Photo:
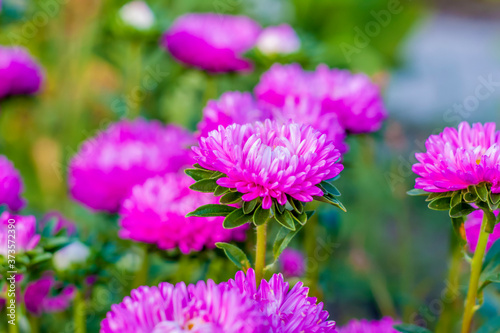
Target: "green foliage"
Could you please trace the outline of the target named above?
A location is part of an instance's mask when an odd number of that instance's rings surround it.
[[[215,204],[208,204],[206,205],[198,207],[195,211],[194,211],[187,214],[186,217],[192,216],[201,217],[225,216],[226,216],[237,209],[235,207]]]
[[[236,209],[225,217],[223,224],[224,228],[228,229],[232,229],[243,225],[244,224],[252,221],[253,215],[251,214],[245,214],[242,208],[238,208],[240,209]]]
[[[398,325],[395,325],[394,328],[403,333],[432,333],[431,331],[425,328],[423,328],[419,326],[407,324],[402,324]]]
[[[249,261],[247,257],[243,251],[236,246],[231,244],[222,242],[219,242],[215,244],[218,248],[223,249],[227,257],[240,269],[244,270],[244,271],[248,270],[251,266]]]

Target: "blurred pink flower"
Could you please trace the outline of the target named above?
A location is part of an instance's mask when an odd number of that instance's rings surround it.
[[[469,248],[471,252],[475,252],[476,247],[479,239],[479,235],[481,230],[481,226],[484,214],[482,210],[477,210],[468,215],[464,225],[465,229],[466,238]],[[489,236],[486,248],[487,252],[491,247],[500,237],[500,224],[496,224],[492,232]],[[498,216],[499,210],[495,211],[495,215]]]
[[[217,180],[218,185],[228,188],[236,188],[238,192],[244,193],[242,199],[247,202],[259,197],[263,198],[262,208],[269,209],[272,205],[272,199],[276,199],[279,204],[284,205],[287,201],[287,195],[304,202],[312,201],[314,196],[322,196],[323,192],[316,185],[322,181],[336,177],[342,171],[343,167],[339,162],[340,154],[332,142],[326,140],[326,136],[309,126],[294,124],[281,125],[267,120],[263,123],[259,122],[244,125],[234,124],[224,128],[220,126],[218,130],[210,132],[208,136],[200,138],[198,147],[193,147],[197,161],[203,168],[220,172],[227,175]]]
[[[285,277],[301,277],[305,272],[305,260],[304,256],[302,252],[291,248],[286,248],[282,253],[279,258],[280,267],[281,267],[280,271],[282,272]]]
[[[77,230],[74,222],[67,219],[58,211],[53,211],[45,214],[40,224],[42,230],[48,223],[53,223],[52,236],[54,236],[62,230],[64,230],[67,236],[71,236],[75,235]]]
[[[262,53],[267,55],[278,54],[288,54],[296,52],[300,49],[300,41],[294,29],[290,25],[286,24],[280,24],[282,25],[268,27],[263,30],[259,36],[257,43],[257,47]]]
[[[431,135],[426,142],[427,152],[415,154],[418,163],[414,164],[412,170],[419,176],[416,180],[415,188],[424,190],[428,192],[443,192],[461,190],[466,188],[470,185],[477,185],[483,182],[491,184],[491,192],[500,193],[500,132],[496,130],[496,123],[488,123],[484,124],[476,123],[471,127],[467,122],[463,122],[458,125],[458,130],[454,128],[445,128],[443,132],[437,135]]]
[[[346,325],[339,329],[339,333],[396,333],[400,332],[392,327],[399,323],[393,319],[389,317],[385,317],[379,321],[375,320],[369,321],[365,319],[357,320],[352,320]]]
[[[269,281],[262,280],[257,289],[255,274],[253,269],[249,269],[246,275],[241,271],[237,273],[235,279],[226,282],[230,289],[237,289],[244,295],[256,301],[260,310],[268,318],[267,333],[301,333],[305,332],[310,333],[336,333],[336,325],[334,321],[328,321],[328,312],[323,309],[323,303],[317,303],[317,299],[313,297],[308,297],[309,289],[303,286],[302,282],[299,282],[290,290],[289,284],[285,282],[281,274],[274,274]]]
[[[72,285],[64,287],[56,296],[51,296],[57,284],[52,276],[46,276],[28,284],[24,293],[24,298],[26,309],[33,314],[39,316],[43,313],[48,313],[64,311],[71,305],[71,302],[75,296],[76,292],[76,287]]]
[[[8,250],[15,250],[15,253],[20,253],[34,249],[38,244],[40,240],[40,235],[36,233],[36,220],[34,216],[30,216],[14,215],[7,211],[5,211],[0,216],[0,254],[6,257],[9,253]],[[11,247],[13,243],[8,242],[9,238],[11,240],[15,240],[15,247]],[[9,225],[14,225],[14,228],[9,228]],[[10,224],[9,221],[15,221]],[[9,235],[15,236],[10,238]]]
[[[162,44],[177,60],[187,65],[211,72],[224,72],[250,70],[253,65],[247,60],[242,58],[242,54],[252,48],[255,44],[261,29],[258,23],[245,16],[235,16],[212,13],[192,13],[177,18],[163,37]]]
[[[170,172],[176,172],[180,169],[193,163],[192,154],[188,148],[194,143],[194,137],[190,132],[176,125],[163,125],[159,122],[137,119],[133,121],[123,120],[110,126],[109,128],[83,143],[79,151],[71,161],[69,171],[69,185],[71,194],[74,199],[95,210],[104,210],[112,213],[117,212],[123,199],[127,196],[134,185],[141,184],[148,178]]]
[[[270,113],[265,109],[258,106],[250,93],[246,92],[226,92],[217,100],[209,100],[203,111],[203,116],[202,120],[198,125],[198,129],[202,137],[208,136],[208,133],[213,130],[217,130],[219,126],[225,127],[234,123],[241,124],[251,123],[257,121],[262,121],[270,117]]]
[[[379,87],[377,86],[364,74],[353,74],[346,70],[330,69],[325,65],[319,65],[315,72],[304,71],[299,64],[284,65],[275,63],[267,72],[263,74],[259,83],[255,89],[255,94],[258,100],[276,107],[283,107],[286,101],[291,99],[297,102],[304,98],[312,99],[321,104],[321,115],[332,113],[336,114],[339,122],[346,131],[352,133],[365,133],[379,130],[383,121],[387,116],[387,112],[384,106]]]
[[[147,180],[144,184],[135,186],[132,190],[131,195],[124,200],[120,213],[119,224],[121,228],[119,232],[120,237],[137,241],[157,244],[159,248],[168,250],[178,248],[181,252],[186,254],[192,251],[201,251],[203,247],[214,248],[216,242],[227,242],[235,239],[239,241],[244,241],[246,227],[233,229],[224,229],[222,225],[224,217],[185,217],[186,214],[205,204],[217,204],[218,200],[211,194],[197,192],[188,188],[194,182],[191,178],[183,173],[179,174],[172,173],[162,177],[158,176]]]
[[[23,190],[23,185],[21,177],[19,173],[15,168],[11,161],[10,161],[4,156],[0,154],[0,206],[4,204],[10,209],[14,211],[21,209],[25,205],[25,201],[22,199],[21,194]]]
[[[8,47],[0,46],[0,99],[13,95],[34,94],[40,90],[43,80],[43,71],[39,64],[32,58],[28,51],[21,47]]]

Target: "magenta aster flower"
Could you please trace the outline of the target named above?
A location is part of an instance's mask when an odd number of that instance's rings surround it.
[[[187,65],[192,66],[211,72],[218,72],[241,71],[251,69],[252,65],[248,60],[242,58],[242,54],[254,46],[261,30],[260,26],[250,18],[243,16],[235,16],[210,13],[193,13],[179,17],[165,34],[162,41],[165,48],[179,61]]]
[[[467,122],[463,122],[458,125],[458,130],[454,128],[445,128],[443,132],[437,135],[431,135],[426,142],[427,152],[415,154],[418,163],[414,164],[412,169],[418,176],[415,187],[428,192],[443,192],[461,190],[466,188],[470,185],[477,185],[484,182],[490,184],[492,193],[500,193],[500,132],[496,130],[496,123],[488,123],[484,125],[477,123],[471,127]]]
[[[339,162],[340,154],[332,142],[326,141],[326,136],[309,126],[294,124],[281,125],[267,120],[263,123],[259,122],[243,125],[235,124],[210,132],[207,137],[202,137],[199,142],[199,147],[193,147],[198,162],[203,168],[220,172],[226,175],[216,181],[218,185],[228,188],[236,188],[238,192],[243,193],[242,200],[250,201],[261,196],[263,201],[262,205],[263,209],[271,208],[273,199],[283,206],[287,201],[287,195],[304,202],[312,201],[314,196],[323,196],[323,191],[317,185],[322,181],[336,177],[344,167]]]
[[[327,320],[329,315],[327,311],[323,310],[323,305],[321,302],[317,304],[316,298],[308,297],[308,289],[299,281],[290,291],[289,284],[285,282],[281,274],[275,275],[269,281],[263,280],[257,289],[254,271],[250,268],[246,275],[241,271],[237,273],[234,280],[230,279],[227,283],[230,289],[237,289],[242,294],[255,300],[258,305],[260,310],[267,318],[269,323],[267,332],[272,333],[335,333],[335,322]]]
[[[468,215],[464,225],[467,243],[471,252],[475,252],[479,237],[484,214],[482,210],[477,210]],[[486,248],[487,252],[491,247],[500,237],[500,224],[496,224],[492,232],[489,236]],[[497,217],[499,212],[498,210],[494,212]]]
[[[290,54],[296,52],[300,49],[300,41],[295,31],[290,25],[286,24],[280,24],[282,25],[268,27],[263,30],[259,36],[256,47],[264,54],[268,55],[279,54]]]
[[[15,247],[15,253],[20,253],[31,250],[38,245],[41,236],[36,233],[36,221],[35,217],[30,215],[28,216],[14,215],[5,210],[0,216],[0,255],[7,256],[8,252],[8,234],[15,234],[15,238],[16,242]],[[15,225],[15,228],[9,228],[10,223],[11,224]],[[10,230],[15,230],[15,233],[8,231]]]
[[[15,168],[13,164],[4,156],[0,154],[0,206],[4,204],[11,210],[16,211],[24,207],[25,201],[21,198],[21,193],[23,190],[23,185],[21,177],[19,173]]]
[[[378,320],[369,321],[365,319],[357,320],[352,320],[345,326],[340,329],[338,333],[396,333],[400,332],[392,327],[398,323],[393,319],[389,317],[384,317],[383,319],[376,321]]]
[[[316,100],[321,104],[322,114],[335,113],[344,129],[352,133],[361,133],[372,132],[380,129],[382,122],[387,116],[379,88],[364,74],[353,74],[346,70],[330,69],[325,65],[321,65],[313,72],[304,71],[298,64],[285,65],[274,64],[268,72],[264,73],[255,89],[255,93],[258,99],[277,107],[283,107],[288,99],[298,100],[305,98]]]
[[[203,247],[214,248],[216,242],[225,242],[235,239],[242,242],[245,238],[245,227],[230,230],[222,228],[223,217],[185,217],[186,214],[194,210],[200,205],[217,203],[217,199],[211,194],[196,192],[189,189],[188,187],[195,182],[185,174],[176,174],[172,173],[162,177],[158,176],[147,180],[144,184],[135,186],[129,197],[124,200],[120,213],[119,223],[121,227],[119,234],[122,238],[149,243],[156,243],[159,248],[168,250],[178,248],[186,254],[192,251],[201,251]]]
[[[291,248],[286,248],[282,253],[279,258],[281,270],[285,277],[298,277],[302,276],[305,272],[305,260],[304,256],[302,252]]]
[[[26,309],[33,314],[38,316],[44,313],[60,312],[66,310],[71,304],[71,302],[75,296],[76,290],[75,286],[71,285],[64,287],[61,291],[54,295],[52,295],[55,289],[59,287],[59,285],[52,276],[46,276],[29,283],[25,289],[24,298]]]
[[[122,303],[112,306],[111,310],[101,324],[101,333],[150,333],[173,332],[180,333],[184,332],[201,333],[251,333],[266,332],[265,327],[266,322],[256,303],[236,290],[231,290],[223,285],[217,285],[211,279],[207,283],[203,282],[187,286],[183,282],[176,285],[162,283],[157,287],[141,287],[132,291],[131,296],[124,299]]]
[[[141,119],[132,121],[124,120],[114,124],[93,138],[84,142],[79,152],[72,159],[69,170],[69,181],[70,191],[74,199],[93,209],[114,212],[118,211],[121,201],[127,196],[134,185],[141,184],[148,178],[170,172],[177,172],[180,168],[192,164],[192,155],[188,148],[195,142],[191,133],[184,129],[175,125],[169,125],[165,126],[156,121],[148,121]]]
[[[40,66],[30,55],[24,48],[18,47],[6,47],[0,46],[0,99],[4,98],[11,95],[34,94],[39,91],[43,80],[43,72]]]
[[[251,123],[257,121],[263,121],[266,119],[270,118],[270,113],[265,109],[258,106],[249,92],[244,93],[235,91],[222,94],[219,100],[212,100],[208,101],[207,105],[203,110],[203,119],[198,125],[199,132],[202,137],[208,136],[208,133],[213,130],[217,130],[219,126],[225,127],[234,123],[241,124]]]

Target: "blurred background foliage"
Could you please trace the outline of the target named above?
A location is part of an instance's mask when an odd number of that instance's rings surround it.
[[[120,24],[118,12],[126,1],[74,0],[3,0],[0,18],[0,45],[25,45],[46,69],[46,83],[42,94],[31,98],[17,97],[2,102],[0,117],[0,152],[12,160],[24,178],[29,212],[39,216],[45,211],[58,210],[77,223],[84,239],[99,239],[99,233],[116,234],[116,230],[103,223],[108,217],[93,214],[71,200],[67,193],[66,172],[70,159],[77,151],[81,142],[122,117],[133,118],[139,116],[177,123],[194,131],[206,100],[229,90],[251,91],[261,75],[274,62],[299,62],[309,70],[321,63],[367,73],[385,89],[390,117],[381,131],[373,136],[350,137],[350,150],[345,157],[346,168],[336,185],[341,190],[347,214],[322,207],[311,223],[317,226],[303,233],[291,245],[305,244],[308,257],[306,283],[310,284],[314,294],[324,300],[332,318],[342,324],[354,317],[376,318],[390,314],[405,321],[434,327],[444,303],[442,293],[447,285],[447,263],[451,225],[446,215],[429,211],[422,199],[406,197],[406,191],[413,187],[414,176],[411,172],[414,152],[422,150],[425,138],[436,129],[457,124],[446,121],[441,101],[450,107],[473,93],[473,89],[455,90],[453,84],[463,81],[477,81],[478,76],[491,74],[499,80],[498,67],[479,68],[485,56],[500,64],[499,37],[486,41],[489,52],[468,53],[467,43],[500,30],[496,2],[470,3],[465,1],[428,3],[403,0],[250,0],[208,0],[147,0],[155,15],[156,24],[149,32],[138,33]],[[161,35],[179,15],[194,11],[249,15],[265,26],[286,22],[292,25],[301,39],[302,49],[297,55],[270,59],[254,50],[249,55],[257,65],[251,74],[209,76],[202,72],[179,65],[158,45]],[[152,284],[162,280],[190,282],[210,277],[221,281],[234,273],[220,254],[209,252],[197,258],[164,258],[158,253],[152,261]],[[461,120],[487,119],[499,121],[498,90],[490,99]],[[111,303],[119,301],[127,291],[115,291],[109,286],[98,286],[94,296],[109,294],[105,305],[97,310],[88,331],[94,331]],[[488,291],[481,313],[483,318],[499,316],[499,298],[492,286]],[[423,115],[416,106],[427,100],[429,92],[440,98],[427,109],[432,116]],[[377,14],[391,6],[401,9],[397,14],[391,14],[385,26],[377,21]],[[442,76],[448,67],[448,84],[428,86],[434,76]],[[448,40],[462,43],[458,50],[448,49],[445,36],[456,36]],[[94,250],[105,255],[108,244],[95,241]],[[431,74],[422,76],[417,65],[420,61]],[[379,27],[377,33],[365,34],[370,25]],[[346,56],[346,47],[356,47],[358,51]],[[127,241],[113,245],[127,249]],[[146,84],[146,78],[153,78],[154,84]],[[473,69],[461,77],[464,68]]]

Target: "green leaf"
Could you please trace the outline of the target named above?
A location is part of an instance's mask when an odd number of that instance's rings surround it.
[[[314,209],[313,211],[306,211],[307,219],[309,220],[315,213]]]
[[[486,202],[488,199],[488,191],[485,185],[479,185],[475,187],[475,190],[478,196],[481,200]]]
[[[251,266],[249,261],[247,257],[243,251],[241,249],[234,245],[227,243],[219,242],[214,245],[223,250],[228,258],[240,269],[244,270],[244,271],[248,270]]]
[[[256,207],[258,203],[258,199],[254,199],[254,200],[247,202],[249,201],[243,201],[243,203],[242,207],[245,214],[248,214],[253,213],[253,212]]]
[[[473,192],[468,192],[464,194],[464,200],[469,203],[472,203],[477,201],[478,200],[478,196],[476,192],[475,191]]]
[[[441,197],[443,198],[438,198],[432,201],[428,204],[428,207],[433,210],[447,211],[450,210],[451,202],[451,198],[449,197]]]
[[[43,246],[46,250],[53,252],[54,252],[66,246],[66,245],[70,244],[70,240],[65,236],[60,236],[62,237],[47,238]]]
[[[296,231],[290,231],[289,229],[285,228],[281,228],[278,233],[275,239],[273,247],[273,252],[274,260],[277,260],[280,255],[290,242],[297,234],[302,228],[303,226],[298,224],[295,230]]]
[[[292,214],[291,215],[296,221],[302,225],[306,224],[307,220],[307,215],[304,211],[302,214],[300,214],[294,211],[290,213]]]
[[[333,185],[327,182],[324,181],[320,183],[321,185],[327,192],[328,193],[334,196],[340,196],[341,194],[339,190]]]
[[[476,210],[475,208],[470,205],[466,203],[461,203],[451,208],[449,212],[450,217],[455,218],[466,216],[472,212]]]
[[[461,191],[456,191],[452,197],[451,200],[451,207],[453,207],[461,203],[462,201],[462,195]]]
[[[276,211],[275,218],[281,225],[290,230],[295,230],[295,225],[294,220],[288,210],[285,210],[284,213],[280,214],[281,213],[277,212]]]
[[[239,192],[229,192],[220,198],[219,202],[222,204],[231,204],[236,203],[240,201],[243,194]]]
[[[334,197],[328,194],[321,197],[317,196],[313,196],[313,199],[318,201],[328,203],[339,208],[345,212],[346,212],[346,208],[344,206],[339,200]]]
[[[230,189],[228,188],[223,187],[219,185],[218,185],[215,190],[213,195],[217,197],[222,195],[230,191]]]
[[[429,195],[429,192],[427,192],[421,189],[415,189],[414,187],[414,189],[407,191],[407,194],[411,196],[418,196]]]
[[[33,265],[34,265],[50,260],[52,257],[52,255],[53,254],[45,252],[47,253],[43,253],[36,256],[32,259],[31,259],[30,263]]]
[[[480,277],[480,282],[481,290],[488,284],[492,282],[496,283],[500,283],[500,241],[496,241],[492,246],[486,254],[485,258],[483,263],[482,270]]]
[[[194,216],[199,217],[207,217],[222,216],[226,216],[232,212],[237,209],[237,208],[230,206],[215,204],[208,204],[203,206],[199,207],[194,211],[187,214],[186,217]]]
[[[254,217],[250,214],[246,214],[244,213],[242,208],[240,208],[235,210],[228,215],[226,217],[223,222],[223,227],[227,229],[232,229],[240,226],[244,224],[252,221],[252,217]]]
[[[287,201],[297,213],[302,213],[304,208],[302,202],[299,202],[301,201],[295,199],[289,195],[287,195]]]
[[[432,333],[431,331],[425,328],[419,326],[408,324],[398,324],[400,325],[395,325],[394,328],[403,333]]]
[[[184,172],[189,176],[195,180],[198,181],[204,179],[210,178],[214,172],[215,171],[210,171],[203,169],[185,169]]]
[[[263,209],[261,205],[259,205],[255,210],[253,216],[253,223],[257,226],[261,225],[269,221],[272,217],[272,210],[270,209]]]
[[[189,188],[196,191],[200,192],[209,193],[213,193],[217,187],[218,186],[215,179],[204,179],[199,181],[198,181],[190,186]]]

